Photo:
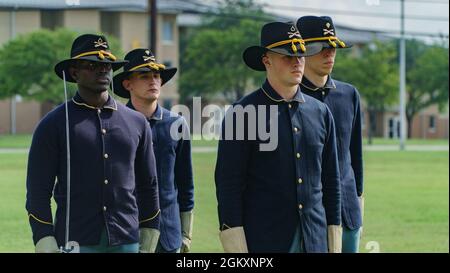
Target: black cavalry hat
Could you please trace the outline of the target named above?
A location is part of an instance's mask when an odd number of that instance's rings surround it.
[[[322,45],[306,45],[301,36],[299,31],[293,24],[281,22],[272,22],[264,25],[261,31],[260,46],[252,46],[246,49],[243,54],[244,62],[251,68],[258,71],[265,71],[266,69],[262,61],[263,54],[270,51],[284,55],[300,57],[309,56],[319,53],[322,49]]]
[[[114,76],[113,80],[115,93],[121,97],[126,98],[130,98],[130,94],[128,90],[124,88],[123,83],[127,76],[134,72],[148,72],[152,71],[160,73],[160,76],[162,81],[161,85],[163,85],[167,82],[174,76],[177,71],[177,68],[166,68],[165,65],[156,62],[156,59],[153,53],[148,49],[142,48],[131,50],[125,57],[125,60],[130,61],[124,67],[124,71]]]
[[[70,75],[68,72],[69,65],[76,60],[85,60],[106,63],[111,63],[113,71],[122,67],[127,62],[122,60],[118,60],[110,51],[108,43],[106,37],[102,35],[88,34],[83,34],[75,39],[72,45],[70,59],[63,60],[55,65],[54,69],[57,75],[63,80],[63,71],[65,71],[66,81],[72,82],[76,82]]]
[[[348,48],[352,47],[352,44],[345,42],[341,41],[336,35],[336,30],[334,26],[333,22],[331,18],[327,16],[303,16],[298,19],[296,25],[300,32],[306,44],[322,44],[324,48]]]

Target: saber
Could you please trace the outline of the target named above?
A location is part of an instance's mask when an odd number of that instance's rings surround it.
[[[66,137],[66,143],[67,165],[67,184],[66,215],[65,238],[65,244],[64,249],[61,245],[60,250],[62,253],[79,252],[79,248],[77,243],[72,241],[69,242],[69,238],[70,216],[70,206],[71,202],[70,198],[71,192],[71,168],[70,147],[69,124],[68,106],[68,102],[67,89],[65,71],[63,71],[64,92],[65,98],[65,105]]]

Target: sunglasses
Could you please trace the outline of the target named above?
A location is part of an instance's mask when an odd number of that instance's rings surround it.
[[[83,69],[91,71],[104,70],[111,70],[112,68],[112,67],[111,63],[94,62],[88,61],[81,61],[77,63],[76,67],[80,69]]]

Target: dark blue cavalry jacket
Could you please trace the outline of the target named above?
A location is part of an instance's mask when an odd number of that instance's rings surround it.
[[[78,93],[68,102],[71,162],[71,199],[69,240],[78,242],[82,246],[95,245],[99,243],[102,231],[106,229],[109,244],[113,246],[139,242],[139,227],[159,228],[159,207],[156,165],[153,151],[151,129],[144,117],[140,114],[115,101],[111,96],[102,108],[98,109],[86,104]],[[34,133],[28,161],[26,206],[35,243],[45,236],[55,236],[59,246],[64,246],[65,233],[67,177],[65,104],[62,104],[45,116],[38,125]],[[50,203],[52,195],[57,205],[55,221],[53,220]]]
[[[260,144],[268,141],[257,137],[253,141],[246,132],[243,140],[220,139],[215,174],[216,191],[220,226],[222,230],[229,227],[244,226],[249,252],[288,252],[292,242],[296,228],[300,227],[303,234],[304,245],[307,252],[328,252],[327,243],[327,225],[340,225],[341,219],[340,187],[334,123],[332,116],[326,105],[315,99],[303,94],[299,88],[294,98],[290,101],[283,100],[270,85],[267,80],[262,87],[234,104],[244,107],[278,105],[278,147],[272,151],[260,151]],[[227,118],[236,120],[237,116],[229,110],[222,125],[222,139],[227,128]],[[251,125],[246,114],[244,131]],[[267,109],[265,120],[266,125],[270,122]]]
[[[153,148],[155,153],[159,188],[159,198],[161,211],[160,228],[160,242],[163,248],[167,251],[171,251],[181,247],[182,239],[180,216],[180,212],[192,211],[194,207],[194,184],[192,167],[191,148],[191,144],[189,134],[189,129],[186,122],[183,117],[164,108],[158,105],[153,115],[148,121],[152,129]],[[174,125],[176,130],[179,134],[180,138],[173,139],[171,135],[171,127]],[[130,100],[127,105],[130,109],[135,109]]]
[[[303,92],[327,104],[333,116],[336,127],[336,132],[337,148],[341,181],[342,203],[342,213],[343,225],[353,230],[362,226],[361,213],[358,198],[363,192],[363,163],[361,110],[359,93],[355,87],[347,83],[334,80],[329,76],[324,88],[318,88],[306,78],[303,76],[302,87]]]

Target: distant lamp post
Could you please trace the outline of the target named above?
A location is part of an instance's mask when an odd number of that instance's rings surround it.
[[[405,19],[404,13],[405,9],[404,4],[404,0],[401,0],[401,25],[400,48],[400,72],[399,70],[400,78],[400,103],[399,107],[400,121],[400,150],[405,150],[406,134],[406,117],[405,113],[406,95],[406,88],[405,65]]]
[[[16,99],[16,95],[11,96],[10,109],[10,125],[11,123],[10,129],[10,133],[13,135],[17,134],[16,133],[16,103],[17,105]],[[11,10],[10,17],[10,40],[14,39],[16,35],[16,11],[18,10],[18,6],[17,5]]]
[[[148,0],[148,11],[150,19],[150,24],[149,43],[149,47],[151,51],[152,51],[154,55],[157,55],[157,46],[156,42],[157,38],[157,0]]]

